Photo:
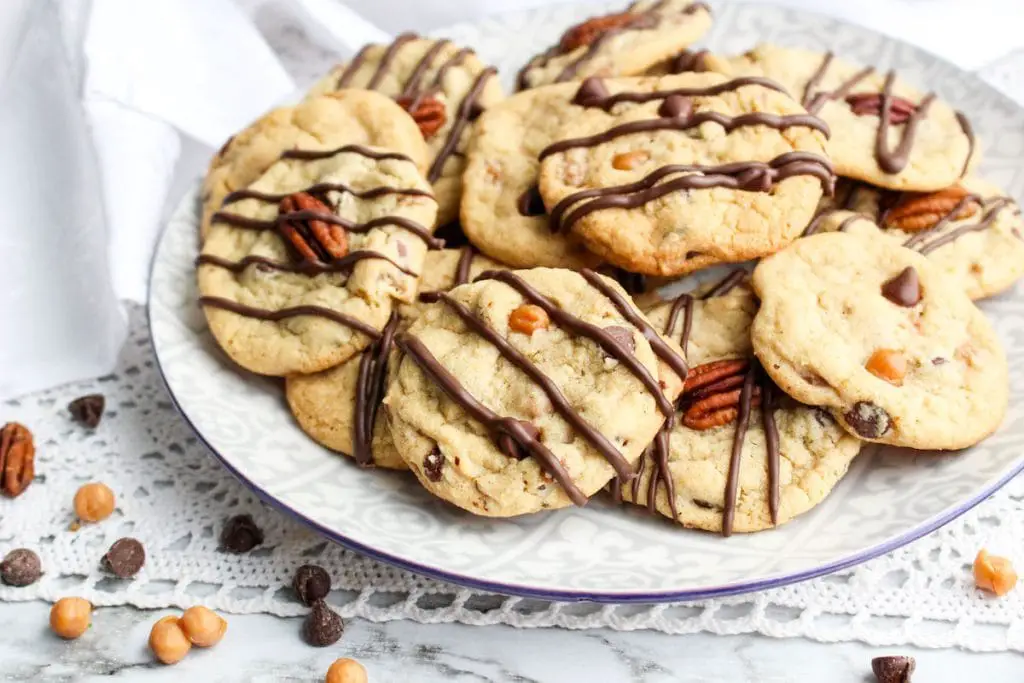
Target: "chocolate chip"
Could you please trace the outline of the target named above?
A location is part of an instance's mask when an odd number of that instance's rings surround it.
[[[499,449],[506,455],[515,459],[522,460],[529,456],[529,450],[520,446],[519,442],[509,434],[505,433],[500,435],[497,441]],[[541,435],[540,431],[537,427],[528,421],[508,418],[510,422],[520,425],[526,432],[529,438],[533,440],[539,440]]]
[[[693,109],[693,105],[691,99],[682,95],[674,94],[669,96],[663,101],[658,110],[658,115],[667,118],[686,118],[690,116]]]
[[[470,109],[468,113],[468,120],[472,122],[476,120],[485,111],[485,107],[480,103],[478,101],[474,101],[471,105]]]
[[[946,358],[939,356],[940,357],[935,357],[931,359],[931,365],[936,366],[942,365],[948,362]]]
[[[635,339],[633,334],[633,330],[620,326],[610,326],[603,329],[614,341],[618,345],[626,349],[631,353],[635,353]]]
[[[715,510],[716,506],[713,504],[703,500],[694,499],[693,501],[694,505],[700,508],[710,510]]]
[[[438,238],[444,241],[445,248],[456,248],[468,244],[468,239],[465,234],[459,221],[456,220],[439,227],[434,233],[434,237]]]
[[[870,402],[860,401],[853,405],[851,409],[845,413],[844,417],[847,423],[856,433],[865,438],[879,438],[889,431],[891,427],[891,419],[888,413],[880,407]]]
[[[126,579],[134,577],[145,564],[145,551],[143,546],[138,540],[131,538],[122,538],[114,543],[103,557],[104,564],[117,578]]]
[[[646,288],[646,276],[638,273],[633,273],[621,268],[615,268],[610,275],[619,283],[628,294],[635,295],[643,292]]]
[[[344,623],[341,617],[335,612],[322,600],[316,600],[312,606],[312,610],[305,620],[302,630],[303,637],[308,644],[318,647],[324,647],[336,643],[342,636],[344,629]]]
[[[227,520],[221,534],[221,546],[223,550],[233,553],[244,553],[249,551],[263,543],[264,539],[263,531],[258,527],[250,514],[235,516]]]
[[[910,683],[912,675],[916,667],[916,662],[913,657],[903,656],[884,656],[872,659],[872,669],[879,683]]]
[[[105,403],[105,399],[103,395],[97,394],[92,395],[86,395],[74,400],[68,405],[68,409],[74,419],[85,426],[91,429],[95,428],[100,422],[103,414]]]
[[[835,422],[834,418],[830,413],[823,409],[816,406],[813,410],[813,414],[816,421],[820,426],[828,428],[834,426]]]
[[[307,606],[311,606],[328,595],[331,589],[331,577],[321,566],[307,564],[299,567],[293,579],[292,587],[300,601]]]
[[[427,479],[433,482],[439,482],[442,477],[442,473],[445,462],[445,457],[436,445],[424,458],[423,465],[423,469]]]
[[[592,75],[584,80],[577,91],[572,101],[573,104],[585,107],[599,106],[610,94],[605,85],[603,79]]]
[[[894,304],[904,307],[914,307],[921,299],[921,292],[918,274],[913,267],[907,267],[895,277],[883,284],[881,290],[883,296]]]
[[[40,557],[33,551],[22,547],[9,552],[0,563],[0,581],[9,586],[23,587],[35,583],[42,575]]]
[[[537,185],[533,185],[524,191],[520,196],[517,202],[517,208],[520,214],[524,216],[541,216],[546,213],[546,209],[539,191]]]
[[[688,72],[693,72],[700,73],[708,70],[704,62],[704,57],[708,54],[708,50],[701,50],[696,52],[692,52],[688,50],[682,50],[672,61],[669,68],[671,73],[678,74]]]
[[[399,240],[396,240],[396,249],[399,257],[406,257],[408,254],[407,248],[403,241]]]

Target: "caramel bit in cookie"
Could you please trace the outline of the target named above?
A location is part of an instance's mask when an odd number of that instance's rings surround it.
[[[896,276],[882,285],[881,292],[884,297],[896,305],[904,307],[912,307],[919,303],[922,297],[921,289],[918,275],[914,267],[907,267]]]
[[[877,377],[897,386],[901,385],[907,371],[907,358],[901,351],[881,348],[874,351],[867,361],[865,367],[869,372]]]
[[[105,399],[103,395],[99,394],[83,396],[74,400],[68,405],[68,409],[74,419],[81,424],[91,429],[96,428],[100,422],[102,417],[105,405]]]
[[[303,262],[327,264],[348,254],[348,240],[346,230],[341,226],[313,218],[283,220],[278,227],[281,234],[292,246]],[[327,205],[309,193],[297,192],[281,200],[279,210],[281,214],[290,214],[302,212],[330,216],[334,214]]]
[[[667,118],[686,118],[690,116],[693,110],[693,104],[691,99],[682,95],[674,94],[669,96],[663,101],[658,110],[659,116]]]
[[[447,121],[447,116],[444,104],[432,96],[400,96],[396,101],[401,107],[409,113],[418,126],[424,139],[429,139],[439,131]]]
[[[435,482],[441,481],[445,461],[445,457],[437,445],[424,457],[423,466],[424,473],[428,480]]]
[[[21,495],[32,482],[35,474],[34,468],[35,450],[32,433],[24,426],[18,423],[9,422],[0,431],[0,490],[7,496],[12,498]]]
[[[980,204],[976,195],[972,195],[961,186],[952,186],[932,193],[922,194],[907,194],[892,208],[883,214],[882,222],[887,226],[907,232],[920,232],[934,228],[942,220],[962,220],[975,215],[980,209]]]
[[[859,116],[869,115],[880,116],[882,111],[883,97],[882,93],[856,93],[848,96],[844,99],[850,106],[853,113]],[[894,95],[890,97],[891,105],[889,115],[889,123],[895,125],[905,124],[917,109],[917,105],[904,98]]]
[[[559,51],[564,54],[581,47],[587,46],[594,42],[599,36],[607,31],[623,27],[632,22],[637,20],[637,15],[629,12],[623,12],[594,17],[587,20],[570,28],[564,33],[559,42]]]
[[[602,78],[595,76],[591,76],[583,80],[574,97],[571,103],[584,107],[599,106],[610,94]]]
[[[1014,588],[1017,582],[1017,575],[1010,562],[1007,558],[990,555],[985,549],[981,549],[976,557],[973,567],[975,582],[977,587],[1000,596],[1004,595]]]
[[[618,170],[631,170],[644,163],[650,159],[650,153],[643,150],[636,150],[634,151],[621,153],[612,158],[612,167]]]
[[[544,309],[539,306],[532,304],[522,304],[511,312],[508,323],[511,330],[525,334],[531,335],[538,330],[549,328],[550,323],[550,318]]]
[[[20,548],[9,552],[0,563],[0,582],[8,586],[22,587],[34,584],[42,574],[40,557],[30,549]]]
[[[224,551],[238,554],[247,552],[262,544],[264,540],[264,534],[262,530],[255,522],[249,513],[232,517],[227,520],[221,534],[221,546]]]
[[[890,415],[882,408],[868,401],[860,401],[844,414],[844,418],[848,425],[861,437],[870,439],[879,438],[885,434],[891,429],[892,421]]]
[[[314,604],[310,613],[304,623],[302,632],[306,643],[316,647],[325,647],[336,643],[342,636],[344,629],[344,623],[341,617],[335,612],[322,600],[318,600]]]
[[[113,544],[103,558],[105,566],[117,577],[123,579],[133,578],[141,569],[145,563],[146,556],[144,547],[138,540],[131,538],[121,538]]]
[[[910,683],[912,675],[916,667],[916,662],[913,657],[903,656],[884,656],[871,659],[872,670],[879,683]]]

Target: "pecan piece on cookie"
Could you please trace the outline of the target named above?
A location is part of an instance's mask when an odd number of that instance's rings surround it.
[[[882,111],[883,95],[879,93],[860,93],[847,96],[845,100],[850,106],[853,113],[859,116],[869,115],[880,116]],[[917,105],[904,98],[893,95],[891,99],[891,104],[889,116],[889,123],[895,125],[905,124],[917,109]]]
[[[697,430],[705,430],[731,423],[738,415],[743,383],[750,366],[749,360],[740,359],[714,361],[692,368],[686,380],[683,396],[685,407],[682,416],[682,421],[685,426]],[[760,406],[761,396],[760,387],[754,386],[751,398],[751,407]]]
[[[604,33],[610,30],[621,28],[637,20],[637,15],[629,12],[623,12],[593,17],[568,29],[561,38],[559,44],[559,49],[562,54],[568,53],[580,47],[588,46]]]
[[[279,228],[281,235],[292,245],[303,261],[311,263],[326,263],[345,256],[348,252],[348,239],[344,227],[311,216],[322,215],[326,217],[333,216],[333,212],[325,203],[306,192],[297,192],[281,200],[279,209],[282,215],[295,214],[295,218],[290,218],[281,222]]]
[[[429,139],[441,129],[447,120],[447,116],[444,104],[434,97],[420,95],[399,97],[396,102],[409,113],[418,126],[424,139]]]
[[[936,224],[943,220],[961,220],[975,215],[980,209],[980,199],[960,186],[953,186],[931,193],[906,195],[894,207],[884,214],[883,221],[887,226],[908,232],[917,232],[934,228]]]
[[[17,497],[30,485],[34,478],[34,465],[35,451],[32,434],[27,428],[20,424],[12,422],[6,424],[0,431],[0,490],[9,497]]]

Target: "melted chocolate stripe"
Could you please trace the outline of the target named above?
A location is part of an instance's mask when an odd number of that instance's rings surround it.
[[[670,336],[676,325],[680,311],[684,312],[684,322],[681,337],[680,345],[686,355],[688,348],[688,343],[692,326],[693,306],[694,299],[692,295],[685,293],[677,296],[672,305],[666,325],[664,335]]]
[[[470,269],[475,255],[475,249],[470,245],[466,245],[461,249],[460,256],[457,266],[454,284],[453,286],[460,286],[469,282]]]
[[[586,215],[595,211],[611,208],[635,208],[673,192],[690,189],[706,189],[714,187],[724,187],[749,191],[769,191],[774,184],[792,176],[811,175],[819,179],[828,194],[834,187],[834,170],[828,159],[806,152],[790,152],[779,156],[769,162],[738,162],[716,166],[686,165],[670,165],[659,168],[641,180],[624,185],[585,190],[571,194],[560,201],[550,212],[552,226],[556,229],[567,228]],[[661,184],[657,184],[663,177],[678,173],[689,173]],[[566,212],[575,204],[586,199],[593,199],[565,216]]]
[[[837,228],[837,232],[844,232],[855,222],[859,219],[871,220],[869,217],[859,213],[855,213],[841,221]]]
[[[805,107],[810,114],[816,114],[828,101],[844,97],[854,87],[861,81],[875,71],[873,67],[866,67],[845,81],[837,88],[829,92],[816,93]]]
[[[380,160],[392,159],[414,163],[412,159],[406,155],[394,152],[382,152],[360,145],[350,144],[327,150],[307,150],[297,149],[287,150],[281,154],[280,159],[317,160],[332,157],[341,153],[355,153],[371,159]]]
[[[643,364],[611,335],[602,328],[594,324],[584,321],[560,308],[516,274],[510,271],[486,271],[477,277],[475,281],[488,280],[497,280],[513,288],[528,301],[542,308],[555,323],[572,334],[590,339],[596,343],[606,354],[622,363],[645,387],[653,396],[663,414],[671,417],[674,413],[673,403],[665,397],[657,380]]]
[[[633,476],[632,467],[611,441],[603,434],[591,425],[579,414],[554,382],[526,357],[464,305],[446,293],[441,293],[438,298],[459,316],[465,325],[496,348],[505,359],[517,367],[542,389],[551,402],[557,413],[567,422],[608,461],[619,477],[628,478]]]
[[[275,261],[269,258],[257,255],[249,255],[235,261],[208,254],[201,254],[196,258],[195,266],[209,265],[226,269],[237,274],[241,272],[254,263],[264,269],[313,276],[326,273],[338,273],[351,271],[355,264],[361,260],[374,259],[383,260],[407,275],[418,277],[419,273],[406,268],[382,253],[371,250],[355,250],[338,259],[334,259],[326,263],[316,263],[308,261],[297,263],[287,263]]]
[[[409,219],[396,216],[387,216],[376,218],[364,223],[356,223],[331,213],[308,210],[281,213],[274,220],[262,220],[220,211],[213,214],[211,222],[222,222],[240,229],[263,231],[276,229],[278,225],[291,221],[304,221],[315,220],[343,227],[351,233],[365,233],[375,228],[390,225],[405,229],[419,237],[431,248],[441,248],[444,242],[433,237],[424,227]]]
[[[443,81],[449,70],[462,64],[467,56],[473,52],[470,48],[462,48],[451,56],[439,69],[433,81],[433,86],[438,87],[443,86]]]
[[[965,234],[983,231],[990,228],[1002,210],[1011,204],[1011,199],[1003,197],[996,200],[986,208],[986,213],[984,217],[979,223],[962,226],[922,246],[917,250],[922,254],[927,254],[944,245],[954,241]]]
[[[655,467],[650,480],[648,492],[648,510],[653,514],[656,509],[656,502],[657,488],[660,482],[664,486],[673,520],[677,520],[679,516],[675,496],[675,489],[669,466],[669,438],[671,427],[667,422],[658,432],[655,437],[653,447],[653,460]],[[647,452],[642,459],[646,459]]]
[[[774,387],[769,379],[762,383],[762,402],[761,407],[763,428],[766,436],[766,446],[768,457],[769,506],[770,518],[774,526],[778,524],[778,517],[780,497],[779,471],[780,465],[779,438],[778,430],[774,415]]]
[[[343,183],[318,183],[297,191],[302,192],[315,196],[322,196],[329,192],[337,192],[349,194],[360,199],[369,199],[389,195],[416,196],[434,199],[434,195],[430,192],[414,188],[399,188],[387,186],[374,187],[363,190],[356,190]],[[267,193],[246,188],[232,192],[226,196],[221,205],[222,207],[245,199],[256,199],[263,202],[272,203],[278,203],[295,192],[279,193]]]
[[[879,118],[879,124],[876,135],[876,146],[875,155],[880,168],[886,172],[892,174],[901,172],[908,163],[910,150],[913,144],[916,131],[920,123],[927,115],[928,110],[935,99],[935,93],[928,93],[917,106],[906,122],[899,142],[895,150],[889,149],[888,136],[893,98],[892,91],[895,75],[895,71],[889,71],[886,76],[882,94],[882,103]]]
[[[782,130],[792,127],[808,127],[822,132],[826,137],[830,137],[830,128],[821,118],[807,114],[800,114],[781,116],[760,112],[743,114],[734,117],[717,112],[698,112],[684,118],[663,118],[634,121],[623,124],[594,135],[559,141],[548,146],[539,155],[540,160],[557,153],[579,148],[588,148],[603,144],[625,135],[663,130],[683,131],[698,127],[707,122],[718,123],[728,134],[741,127],[761,125],[778,130]]]
[[[802,106],[809,110],[812,102],[815,91],[823,79],[834,57],[833,52],[829,51],[824,54],[822,62],[817,69],[812,75],[805,86],[801,99]]]
[[[377,68],[365,87],[368,90],[375,90],[387,72],[391,64],[401,47],[407,43],[419,37],[411,33],[403,33],[397,37],[386,49]]]
[[[623,92],[592,100],[588,100],[584,106],[588,108],[598,108],[608,111],[615,105],[623,102],[636,103],[644,103],[652,101],[663,100],[675,95],[687,97],[704,96],[711,96],[733,91],[745,86],[756,85],[785,94],[787,93],[784,87],[775,81],[763,77],[751,76],[749,77],[740,77],[706,87],[685,87],[662,91],[642,92]]]
[[[968,139],[969,146],[967,155],[962,168],[960,176],[962,178],[966,177],[972,159],[975,151],[976,141],[976,137],[972,126],[966,115],[957,110],[956,117],[958,122],[963,132]]]
[[[639,330],[648,341],[655,355],[664,362],[679,376],[680,380],[685,380],[689,370],[686,360],[677,353],[670,347],[644,318],[635,311],[631,302],[607,283],[595,272],[587,268],[580,270],[580,274],[596,289],[612,302],[615,307],[623,317]]]
[[[450,399],[462,407],[467,414],[485,427],[495,442],[504,437],[509,437],[535,457],[542,468],[558,482],[575,505],[584,506],[588,499],[576,485],[567,471],[555,455],[526,429],[521,421],[510,417],[502,417],[473,397],[451,373],[437,360],[420,340],[408,334],[395,339],[395,344],[416,363],[419,368],[438,385]]]
[[[752,402],[754,383],[757,364],[754,360],[746,374],[740,396],[740,400],[726,486],[725,505],[722,524],[722,534],[727,537],[732,534],[738,491],[740,462],[742,454],[742,449],[749,423],[749,419]]]
[[[449,40],[443,39],[435,42],[424,54],[414,67],[399,96],[404,97],[412,96],[418,90],[420,82],[426,72],[442,49],[451,44]]]
[[[392,312],[388,322],[382,331],[380,338],[361,354],[355,397],[353,436],[353,457],[359,465],[365,467],[373,464],[371,441],[375,419],[381,403],[384,387],[388,357],[393,345],[393,341],[400,319],[396,312]]]
[[[304,316],[321,317],[343,325],[374,339],[380,338],[380,332],[371,326],[353,317],[322,306],[312,305],[303,305],[276,310],[265,309],[248,306],[225,298],[212,296],[200,296],[199,305],[225,310],[246,317],[275,322],[293,317]]]
[[[352,60],[341,73],[336,83],[335,88],[339,90],[348,86],[357,70],[360,68],[365,61],[369,51],[374,45],[365,45],[359,51]]]
[[[447,137],[428,171],[427,179],[432,183],[436,182],[442,173],[445,163],[456,147],[463,131],[470,118],[473,107],[483,90],[489,78],[498,72],[492,67],[488,67],[478,75],[473,85],[459,106]]]
[[[726,295],[742,282],[747,273],[744,269],[738,268],[729,273],[717,283],[698,298],[703,300]]]
[[[978,203],[980,207],[984,204],[982,198],[976,194],[968,194],[959,200],[957,204],[931,227],[925,230],[918,232],[905,241],[902,246],[909,248],[914,248],[920,243],[924,241],[931,235],[943,229],[971,203]]]

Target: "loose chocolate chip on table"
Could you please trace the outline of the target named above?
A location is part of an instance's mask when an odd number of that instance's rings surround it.
[[[312,605],[312,610],[305,620],[302,630],[303,637],[308,644],[318,647],[323,647],[333,644],[340,639],[344,629],[343,619],[322,600],[318,600]]]
[[[921,292],[918,274],[913,267],[907,267],[899,274],[882,285],[881,291],[883,296],[894,304],[904,307],[912,307],[921,301]]]
[[[621,326],[611,326],[603,329],[607,334],[612,337],[615,342],[627,350],[631,353],[635,353],[635,339],[632,330]]]
[[[235,516],[227,520],[221,534],[221,545],[223,550],[233,553],[244,553],[249,551],[263,543],[264,539],[263,531],[258,527],[250,514],[244,514]]]
[[[74,419],[85,426],[91,429],[96,427],[100,422],[104,411],[105,403],[104,395],[96,394],[83,396],[74,400],[68,405],[68,409]]]
[[[293,588],[300,601],[307,606],[311,606],[316,602],[326,597],[331,589],[331,577],[321,566],[307,564],[299,567],[293,579]]]
[[[134,577],[145,564],[145,549],[139,541],[133,538],[122,538],[115,542],[104,556],[104,565],[118,578],[126,579]]]
[[[902,656],[884,656],[872,659],[872,669],[879,683],[910,683],[916,664],[914,657]]]
[[[861,401],[856,403],[844,416],[847,423],[861,436],[865,438],[879,438],[889,431],[891,427],[891,418],[885,410],[875,404],[865,401]]]
[[[5,585],[20,587],[28,586],[36,582],[42,575],[40,557],[33,551],[22,547],[9,552],[0,563],[0,579]]]

